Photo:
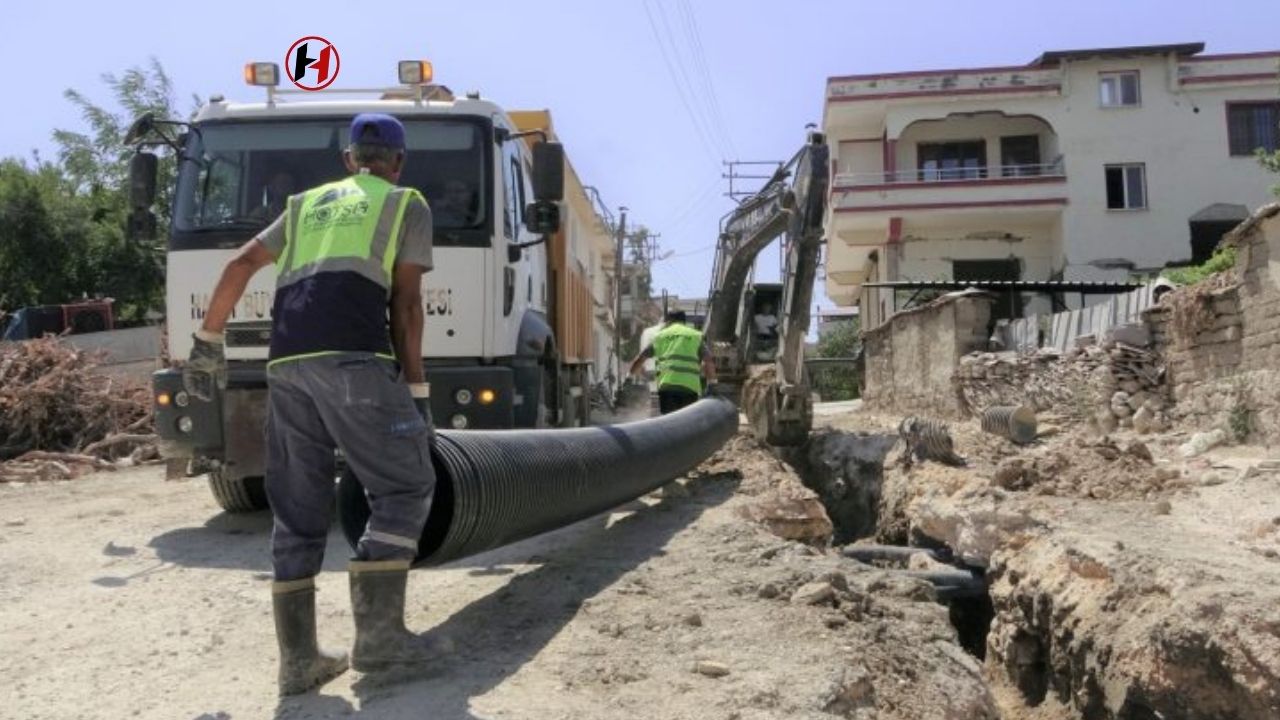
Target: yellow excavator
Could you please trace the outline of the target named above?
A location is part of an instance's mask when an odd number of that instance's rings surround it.
[[[713,271],[703,335],[714,357],[722,392],[741,403],[757,439],[774,446],[801,445],[811,431],[813,412],[810,384],[804,361],[804,351],[823,240],[823,220],[830,183],[829,149],[822,133],[810,132],[803,147],[771,176],[760,191],[744,200],[722,220]],[[780,284],[753,283],[753,269],[759,254],[777,238],[782,237],[783,263]]]

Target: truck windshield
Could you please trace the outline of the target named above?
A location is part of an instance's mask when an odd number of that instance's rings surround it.
[[[288,196],[347,175],[340,152],[346,145],[349,119],[337,118],[324,121],[288,122],[238,122],[209,124],[190,134],[185,154],[194,161],[182,163],[175,199],[174,235],[256,231],[281,214]],[[488,245],[489,212],[486,179],[485,126],[474,121],[434,119],[405,121],[408,156],[398,185],[414,187],[423,193],[432,209],[436,245]]]

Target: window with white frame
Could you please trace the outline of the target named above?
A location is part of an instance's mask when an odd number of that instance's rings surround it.
[[[1147,197],[1145,177],[1145,165],[1140,163],[1107,165],[1105,169],[1105,174],[1107,205],[1108,210],[1138,210],[1147,208]]]
[[[1102,107],[1136,107],[1140,105],[1140,77],[1138,71],[1124,71],[1122,72],[1105,72],[1099,74],[1099,102]]]

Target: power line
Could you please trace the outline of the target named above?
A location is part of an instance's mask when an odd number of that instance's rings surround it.
[[[674,219],[678,217],[682,217],[686,211],[700,200],[709,192],[719,186],[721,178],[717,177],[712,179],[711,183],[695,193],[686,194],[682,202],[678,204],[676,208],[670,211],[668,214],[658,226],[662,227],[667,225]]]
[[[726,142],[732,154],[736,156],[736,149],[733,143],[729,125],[726,121],[709,67],[696,16],[689,0],[680,0],[680,7],[684,21],[686,32],[690,40],[696,67],[700,72],[710,103],[712,113],[722,131]]]
[[[723,158],[729,156],[728,149],[724,142],[723,134],[718,131],[716,120],[709,111],[706,96],[698,92],[690,78],[683,55],[680,51],[680,45],[668,19],[663,0],[654,0],[661,21],[676,61],[675,64],[684,82],[684,87],[708,130],[709,134],[715,142]]]
[[[650,27],[664,63],[686,113],[694,127],[703,148],[714,164],[718,162],[712,149],[713,143],[709,140],[707,131],[703,127],[702,122],[690,103],[675,66],[669,56],[667,48],[664,42],[649,4],[649,0],[641,0],[643,5]]]
[[[682,226],[686,222],[691,219],[711,200],[717,196],[716,190],[718,185],[717,181],[680,215],[663,228],[669,231]]]

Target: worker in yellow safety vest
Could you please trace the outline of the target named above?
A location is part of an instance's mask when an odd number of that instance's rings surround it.
[[[646,360],[652,358],[656,366],[660,413],[664,415],[673,412],[693,403],[704,393],[704,375],[707,384],[716,383],[715,367],[700,331],[688,325],[686,313],[681,310],[667,312],[665,326],[631,363],[630,374],[638,377]]]
[[[252,275],[273,263],[277,272],[267,377],[268,393],[266,488],[272,511],[273,608],[280,655],[278,682],[280,695],[301,693],[353,667],[364,672],[433,661],[447,646],[409,632],[403,623],[407,574],[416,553],[436,483],[429,449],[433,438],[422,354],[423,312],[421,278],[432,266],[432,220],[429,206],[417,190],[396,186],[406,157],[405,127],[393,116],[371,113],[354,118],[344,159],[350,176],[289,197],[281,215],[240,250],[223,271],[184,369],[184,384],[193,395],[208,400],[227,380],[223,333],[228,319]],[[321,650],[316,635],[315,577],[321,570],[334,502],[335,453],[337,449],[364,486],[372,513],[348,570],[356,633],[353,654]]]

